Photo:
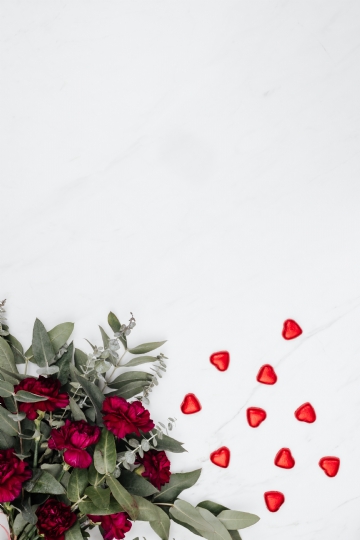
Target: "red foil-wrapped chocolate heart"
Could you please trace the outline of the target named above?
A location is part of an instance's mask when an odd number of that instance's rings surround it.
[[[315,422],[316,418],[316,414],[314,409],[311,404],[308,402],[300,406],[294,413],[297,420],[304,422],[311,423]]]
[[[319,462],[319,465],[324,471],[327,476],[332,477],[336,476],[338,472],[340,465],[340,459],[337,457],[331,456],[327,456],[322,458],[321,458]]]
[[[288,319],[284,322],[283,326],[282,335],[284,339],[289,340],[293,339],[297,337],[302,334],[302,330],[300,326],[293,320],[292,319]]]
[[[183,402],[181,404],[181,411],[185,414],[193,414],[199,412],[201,409],[201,405],[197,397],[192,393],[190,393],[185,395]]]
[[[218,351],[220,352],[213,353],[210,357],[210,362],[220,371],[226,371],[228,368],[230,360],[230,356],[229,352],[225,351]]]
[[[284,494],[278,491],[270,491],[264,493],[264,497],[265,501],[267,507],[270,512],[277,512],[284,502],[285,500]]]
[[[230,460],[230,450],[225,446],[223,446],[218,449],[210,454],[210,460],[216,465],[223,468],[227,468],[229,464]]]
[[[266,411],[261,408],[253,407],[251,407],[247,409],[247,420],[250,426],[254,428],[258,427],[266,418],[267,416]]]
[[[274,462],[276,466],[281,467],[279,468],[289,469],[293,468],[295,464],[295,461],[293,457],[289,448],[281,448],[277,454],[276,454]]]
[[[272,366],[268,364],[264,364],[260,369],[257,376],[257,381],[263,384],[272,385],[276,383],[277,381],[277,376]]]

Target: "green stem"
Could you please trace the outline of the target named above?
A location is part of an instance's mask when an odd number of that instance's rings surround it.
[[[161,506],[168,506],[173,507],[176,505],[169,503],[158,503],[154,502],[153,504]]]
[[[33,460],[33,468],[36,468],[38,463],[38,454],[39,440],[35,440],[35,446]]]

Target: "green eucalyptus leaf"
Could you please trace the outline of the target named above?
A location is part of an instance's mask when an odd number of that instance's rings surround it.
[[[30,491],[32,493],[40,493],[58,495],[65,494],[65,489],[49,472],[42,470],[40,478],[36,482]]]
[[[129,382],[140,381],[151,381],[154,376],[146,372],[140,371],[131,371],[123,373],[115,378],[108,386],[112,388],[121,388],[124,384],[128,384]]]
[[[200,515],[199,509],[195,508],[189,503],[185,501],[179,499],[175,501],[174,506],[170,508],[170,516],[175,518],[181,524],[187,525],[196,531],[202,536],[206,538],[213,533],[213,527],[209,524],[207,522],[201,514]]]
[[[18,373],[15,362],[13,353],[8,343],[4,338],[0,337],[0,371],[3,367],[8,372],[16,374]],[[11,382],[13,382],[6,377],[3,377]]]
[[[89,468],[88,477],[89,483],[96,487],[101,484],[104,480],[104,475],[99,473],[95,468],[93,463],[92,463]]]
[[[0,431],[0,448],[1,450],[13,448],[15,443],[15,441],[14,437],[11,436],[2,431]]]
[[[157,357],[151,356],[139,356],[130,360],[130,361],[120,367],[122,367],[127,368],[136,366],[147,363],[154,362],[157,360]]]
[[[153,501],[155,503],[161,502],[162,503],[167,503],[175,501],[183,490],[192,487],[197,481],[201,473],[201,468],[193,471],[185,473],[177,473],[171,474],[169,482],[162,487],[160,492],[154,496]]]
[[[198,503],[197,507],[201,507],[204,508],[208,510],[216,516],[221,512],[224,510],[229,510],[229,508],[209,500],[206,500],[199,503]]]
[[[168,540],[169,536],[170,526],[170,520],[168,516],[162,509],[158,507],[158,519],[150,521],[150,526],[162,540]]]
[[[232,540],[242,540],[240,535],[238,531],[236,530],[230,530],[228,531],[230,535]]]
[[[67,341],[71,334],[74,328],[74,323],[69,322],[65,322],[60,324],[56,326],[48,332],[49,339],[56,354],[60,349]],[[33,361],[33,348],[32,346],[26,351],[25,356],[31,361]]]
[[[34,325],[33,334],[32,347],[33,357],[33,361],[40,367],[45,367],[51,364],[54,360],[55,356],[55,352],[50,339],[43,323],[37,318]]]
[[[94,423],[96,420],[96,413],[94,407],[90,407],[86,409],[84,409],[84,412],[87,419]]]
[[[13,335],[9,334],[8,339],[9,340],[11,345],[15,347],[20,353],[23,357],[24,356],[24,352],[23,348],[21,344]]]
[[[16,517],[13,523],[12,530],[12,531],[15,536],[15,537],[19,535],[23,529],[24,529],[28,522],[24,519],[21,513],[19,513]]]
[[[40,396],[23,390],[19,390],[15,395],[15,399],[20,402],[30,403],[34,403],[42,401],[47,401],[48,397],[44,396]]]
[[[107,349],[109,345],[109,341],[110,339],[109,337],[101,326],[99,326],[99,327],[101,334],[103,342],[104,348],[105,349]]]
[[[90,486],[86,488],[85,493],[91,500],[97,508],[103,508],[105,509],[109,507],[110,501],[110,495],[111,493],[109,488],[104,489],[99,487]]]
[[[176,440],[164,434],[163,434],[162,438],[156,440],[158,441],[157,450],[162,450],[171,452],[176,453],[181,453],[186,452],[188,451],[182,447],[183,443]],[[144,437],[149,438],[148,434],[144,434]]]
[[[139,475],[131,471],[123,470],[121,473],[121,484],[133,495],[137,495],[143,497],[147,497],[159,492],[156,487],[151,484],[146,478]]]
[[[139,354],[144,354],[156,349],[162,346],[167,340],[163,341],[157,342],[152,342],[146,343],[139,345],[134,348],[128,349],[128,351],[132,354],[138,355]]]
[[[94,456],[94,465],[96,469],[100,474],[104,475],[111,474],[114,470],[116,466],[116,448],[114,435],[104,427],[102,431],[100,439],[95,447]]]
[[[71,502],[76,502],[83,496],[85,489],[88,484],[88,473],[87,469],[79,468],[74,468],[70,476],[69,482],[67,488],[67,496]]]
[[[0,423],[2,432],[3,432],[8,435],[12,436],[16,436],[18,435],[17,424],[16,424],[8,417],[9,411],[1,406],[0,407]]]
[[[14,373],[7,370],[2,367],[0,367],[0,373],[4,375],[4,379],[12,383],[13,384],[17,384],[17,381],[21,382],[20,381],[28,377],[33,377],[30,375],[25,375],[18,373]],[[11,377],[11,381],[10,379]]]
[[[114,313],[110,312],[108,315],[108,323],[114,333],[119,332],[121,327],[121,323],[120,322]]]
[[[225,526],[221,523],[219,519],[206,509],[199,507],[198,511],[205,520],[213,529],[213,531],[209,533],[201,531],[203,536],[209,540],[231,540],[231,537]]]
[[[82,514],[93,515],[109,515],[125,511],[121,505],[115,500],[111,498],[108,508],[100,508],[96,506],[93,502],[87,501],[82,501],[79,505],[79,509]]]
[[[102,404],[105,398],[105,397],[98,387],[96,385],[80,375],[74,369],[74,374],[76,379],[80,384],[87,395],[90,399],[95,409],[96,413],[97,424],[102,426],[102,416],[101,412]]]
[[[67,350],[57,362],[56,365],[59,369],[57,377],[59,380],[61,385],[63,385],[68,381],[69,377],[70,369],[70,365],[72,362],[74,351],[74,346],[72,341]]]
[[[82,531],[81,533],[80,525],[78,521],[76,521],[72,527],[68,530],[65,533],[65,540],[83,540]]]
[[[138,510],[138,514],[136,519],[140,521],[147,521],[149,522],[158,520],[159,513],[158,512],[159,507],[155,505],[146,499],[140,496],[133,496],[134,499],[137,505]]]
[[[86,421],[86,419],[85,415],[76,402],[72,397],[70,397],[69,402],[70,409],[74,419],[76,421],[82,420]]]
[[[110,397],[113,396],[118,396],[122,397],[127,400],[143,392],[144,386],[146,386],[150,383],[147,381],[135,381],[125,385],[121,388],[108,393],[109,394],[105,394]]]
[[[239,511],[229,510],[224,510],[219,513],[217,517],[223,524],[227,529],[232,530],[236,530],[246,528],[251,526],[258,522],[260,519],[258,516],[253,514]]]
[[[133,496],[121,485],[119,481],[109,475],[106,479],[106,482],[111,491],[112,494],[117,501],[122,507],[124,511],[128,513],[131,519],[135,521],[137,519],[139,511],[137,503]]]
[[[10,397],[14,392],[14,387],[11,383],[4,381],[0,381],[0,397]]]

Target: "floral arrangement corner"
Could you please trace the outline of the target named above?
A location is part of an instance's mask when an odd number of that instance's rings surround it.
[[[155,533],[163,540],[168,540],[171,519],[203,538],[225,540],[241,540],[238,531],[255,523],[260,519],[253,514],[231,510],[212,501],[202,501],[195,507],[179,497],[182,491],[194,485],[200,476],[201,469],[184,473],[171,473],[171,465],[166,452],[184,453],[183,444],[168,435],[175,422],[175,418],[168,418],[166,427],[161,421],[155,425],[144,405],[149,405],[149,395],[166,370],[166,358],[162,352],[156,356],[148,355],[166,342],[151,342],[129,348],[127,339],[136,324],[132,313],[128,325],[121,324],[113,313],[109,313],[108,322],[114,335],[111,339],[101,326],[102,347],[90,344],[92,351],[89,355],[68,342],[74,327],[73,323],[61,323],[48,332],[40,320],[36,319],[30,348],[25,352],[19,341],[10,333],[5,316],[5,300],[0,305],[0,504],[5,520],[0,523],[9,540],[82,540],[90,536],[89,531],[98,524],[105,540],[122,539],[130,530],[134,521],[147,521]],[[144,364],[151,365],[150,372],[130,369]],[[124,363],[124,356],[131,354],[131,359]]]

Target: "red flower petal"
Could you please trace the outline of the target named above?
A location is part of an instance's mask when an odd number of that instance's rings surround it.
[[[87,468],[91,465],[92,461],[91,457],[86,450],[76,449],[69,449],[64,452],[64,461],[69,465],[75,468],[83,468],[83,469]]]

